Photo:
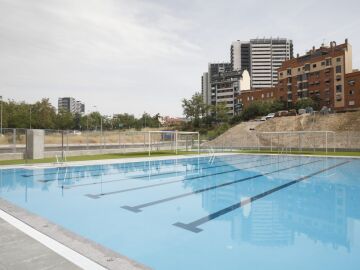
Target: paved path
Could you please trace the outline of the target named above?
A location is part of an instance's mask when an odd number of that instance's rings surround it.
[[[48,248],[37,241],[28,236],[0,218],[0,270],[27,270],[25,269],[34,270],[76,270],[81,269],[76,266]]]

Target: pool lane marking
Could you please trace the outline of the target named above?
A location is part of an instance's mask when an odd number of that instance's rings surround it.
[[[73,188],[100,184],[117,182],[122,181],[126,181],[136,179],[148,178],[150,176],[148,175],[142,175],[138,176],[135,176],[127,178],[110,180],[103,181],[99,181],[88,183],[73,185],[65,186],[61,186],[61,188],[67,189],[71,189]],[[269,158],[265,158],[267,159],[256,160],[244,161],[224,165],[214,166],[210,166],[202,168],[201,167],[202,170],[229,166],[234,165],[250,163],[255,162],[266,160],[269,160]],[[167,175],[172,174],[186,173],[186,171],[174,171],[170,172],[167,172],[149,175],[152,177]],[[155,180],[159,180],[161,179],[157,179]],[[175,175],[178,176],[180,175]]]
[[[252,197],[243,200],[237,203],[206,216],[189,223],[176,222],[173,225],[178,227],[192,232],[197,233],[201,232],[203,229],[197,227],[218,217],[228,213],[257,200],[283,189],[298,183],[302,181],[324,172],[343,165],[352,161],[344,161],[346,162],[339,163],[324,169],[308,175],[289,182],[285,184],[281,185]]]
[[[73,169],[79,168],[83,168],[95,166],[103,166],[101,165],[84,165],[80,166],[76,166],[58,167],[58,169],[61,169],[61,172],[56,172],[37,174],[24,174],[20,176],[24,177],[41,176],[52,175],[56,175],[60,173],[64,174],[67,172],[63,171],[69,169],[75,168]],[[102,164],[105,165],[116,165],[116,168],[122,167],[126,164],[139,163],[145,163],[141,165],[139,164],[133,165],[132,168],[140,168],[145,166],[149,166],[146,163],[150,162],[148,161],[140,161],[136,162],[117,163],[111,164]],[[86,172],[93,171],[101,171],[106,170],[103,168],[100,168],[96,169],[92,169],[86,170]],[[192,157],[194,158],[185,158],[179,159],[177,160],[185,161],[189,161],[192,159],[197,159],[196,158]],[[85,170],[72,170],[74,171],[69,171],[72,173],[82,172]],[[154,163],[164,161],[164,160],[152,160],[154,161],[149,161]],[[203,160],[207,160],[207,157],[200,157],[199,159]],[[216,162],[226,161],[229,159],[224,159],[226,160],[220,160]],[[204,164],[209,163],[206,161],[199,164]],[[175,164],[176,159],[172,159],[169,161],[174,161]],[[233,155],[228,155],[231,156],[239,156],[235,154]],[[223,156],[216,156],[217,158],[220,157],[225,157]],[[25,170],[29,171],[29,168]],[[171,165],[175,165],[173,164],[168,164]],[[53,180],[56,181],[57,179]],[[254,157],[249,157],[252,158]]]
[[[321,161],[323,160],[317,160],[294,166],[292,166],[273,171],[262,174],[258,174],[253,176],[248,177],[239,179],[234,181],[228,182],[218,185],[202,189],[174,196],[165,198],[134,206],[130,206],[126,205],[121,207],[121,208],[137,213],[141,212],[141,209],[162,203],[163,203],[188,196],[196,194],[215,189],[230,185],[236,184],[242,182],[255,179],[264,176],[279,172],[311,164],[316,163]]]
[[[58,181],[58,180],[62,181],[66,179],[76,179],[85,178],[88,176],[69,176],[69,177],[57,179],[51,179],[41,180],[37,180],[38,182],[45,183],[54,181]],[[90,176],[93,177],[107,175],[115,175],[125,173],[123,172],[114,172],[112,173],[107,173],[92,175]],[[141,175],[142,176],[136,176],[129,179],[139,178],[148,177],[148,175],[145,176]],[[171,172],[167,172],[163,174],[165,174],[181,172],[182,171],[175,171]],[[217,166],[214,167],[217,167],[228,166],[226,165],[221,165]],[[212,168],[210,167],[211,166],[202,168],[203,169]],[[209,162],[205,162],[203,163],[199,163],[200,164],[206,164]],[[192,165],[198,165],[198,163],[195,163],[193,164],[189,164]],[[163,175],[161,174],[154,174],[154,176],[159,175]],[[188,165],[186,164],[177,164],[178,165]],[[239,163],[235,163],[233,164],[238,164],[243,163],[241,162]],[[249,161],[244,161],[244,163],[248,162]],[[267,156],[265,160],[269,158]],[[126,180],[130,180],[128,179],[123,179]],[[176,164],[172,164],[172,165],[176,165]],[[256,160],[257,159],[253,160],[256,161]],[[263,160],[265,159],[260,159]],[[87,172],[89,171],[84,171]],[[72,172],[67,172],[70,173]]]
[[[247,169],[249,169],[266,166],[279,163],[288,162],[289,160],[285,160],[287,161],[282,161],[280,162],[278,161],[260,165],[247,167],[233,170],[215,173],[206,175],[188,178],[179,180],[175,180],[158,183],[150,185],[141,186],[137,187],[124,189],[115,191],[96,194],[88,194],[84,195],[86,196],[93,199],[98,199],[103,196],[111,195],[116,194],[127,192],[144,189],[160,186],[165,185],[171,184],[179,182],[183,182],[196,179],[199,179],[216,175],[218,175],[235,172]],[[290,159],[290,161],[292,160],[296,160],[296,158],[292,159]]]

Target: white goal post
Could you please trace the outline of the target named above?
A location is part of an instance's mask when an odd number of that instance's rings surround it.
[[[177,155],[179,150],[191,151],[196,150],[199,155],[200,153],[200,136],[199,132],[195,132],[179,131],[144,131],[144,133],[147,133],[148,139],[148,154],[150,157],[153,146],[158,150],[162,147],[168,150],[173,150]]]
[[[335,152],[336,142],[336,135],[334,131],[282,131],[280,132],[257,132],[258,142],[258,149],[263,148],[269,148],[272,152],[274,148],[275,149],[283,151],[291,151],[293,149],[303,150],[308,149],[308,150],[312,149],[314,150],[325,149],[326,153],[328,153],[329,148]]]

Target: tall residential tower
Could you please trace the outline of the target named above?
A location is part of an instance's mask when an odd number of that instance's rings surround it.
[[[266,88],[275,86],[278,83],[277,70],[283,62],[292,58],[293,58],[293,46],[292,41],[284,38],[269,38],[257,39],[259,38],[248,41],[236,41],[232,43],[230,51],[231,61],[233,70],[248,70],[251,76],[251,86],[253,89],[260,88]]]

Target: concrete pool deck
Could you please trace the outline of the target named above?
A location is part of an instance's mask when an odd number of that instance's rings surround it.
[[[4,220],[0,218],[0,269],[12,270],[21,269],[32,269],[43,270],[47,269],[66,270],[73,270],[82,269],[75,265],[29,236],[12,226]]]

